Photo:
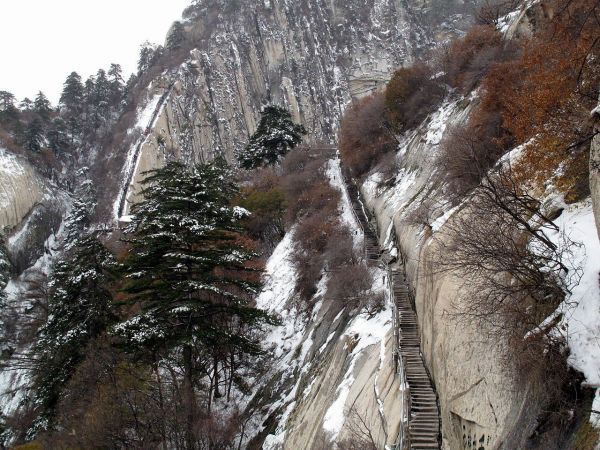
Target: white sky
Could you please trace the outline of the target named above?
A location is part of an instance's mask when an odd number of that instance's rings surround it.
[[[0,0],[0,90],[7,90],[13,93],[19,101],[26,96],[33,99],[38,90],[42,90],[55,105],[59,98],[63,83],[69,73],[75,70],[85,79],[101,68],[108,69],[111,62],[122,64],[125,79],[136,69],[140,44],[146,40],[162,44],[172,22],[179,19],[184,8],[190,4],[190,0]]]

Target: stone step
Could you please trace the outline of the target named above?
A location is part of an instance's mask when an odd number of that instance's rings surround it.
[[[413,433],[418,433],[424,435],[428,435],[436,438],[440,431],[438,426],[437,425],[425,426],[427,425],[423,425],[419,428],[409,428],[409,432],[412,434]]]
[[[410,425],[409,423],[409,428],[418,427],[432,427],[439,428],[439,421],[437,417],[438,416],[434,417],[429,417],[426,421],[424,417],[419,420],[415,419],[417,418],[412,418]]]
[[[420,443],[437,443],[437,437],[440,433],[436,430],[425,430],[420,434],[416,435],[410,434],[411,438],[411,443],[417,444]]]
[[[438,409],[436,404],[428,405],[430,406],[420,405],[415,405],[411,404],[411,409],[415,414],[419,413],[423,413],[432,414],[435,416],[437,422],[438,413]]]
[[[415,414],[433,414],[437,417],[438,413],[438,409],[435,400],[431,401],[426,404],[426,403],[411,402],[411,410],[413,410]]]
[[[439,427],[439,418],[437,413],[437,409],[434,411],[417,411],[412,414],[429,414],[429,417],[411,417],[409,425],[412,426],[432,426]]]
[[[413,307],[410,290],[403,272],[393,268],[391,272],[392,280],[392,289],[397,317],[396,325],[399,332],[398,340],[400,347],[399,351],[405,371],[409,389],[411,405],[409,428],[410,450],[424,450],[439,449],[439,411],[435,391],[425,367],[420,348],[421,343],[418,318]],[[352,207],[363,229],[365,254],[366,258],[370,261],[378,261],[383,252],[379,245],[378,238],[360,201],[360,193],[354,182],[346,181],[346,189],[351,201]]]
[[[439,445],[436,440],[435,444],[434,442],[419,442],[411,443],[410,446],[411,450],[421,450],[440,449]]]
[[[412,440],[414,444],[420,441],[423,442],[432,442],[437,443],[437,435],[438,435],[437,431],[433,430],[430,431],[416,432],[411,431],[410,435],[411,437],[411,442]]]

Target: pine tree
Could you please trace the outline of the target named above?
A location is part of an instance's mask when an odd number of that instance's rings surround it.
[[[185,39],[185,29],[183,25],[180,21],[173,22],[173,24],[167,36],[166,43],[166,48],[170,50],[176,49],[180,48]]]
[[[93,97],[93,103],[96,108],[96,127],[101,125],[101,120],[109,118],[111,99],[111,85],[104,70],[100,69],[97,73],[95,81],[95,87]]]
[[[26,97],[20,102],[19,106],[21,110],[26,111],[31,111],[33,108],[33,102],[27,97]]]
[[[65,248],[68,249],[77,244],[78,237],[83,236],[90,226],[97,202],[95,189],[91,180],[85,180],[77,190],[68,216],[65,220]],[[85,176],[88,168],[82,168],[77,175],[80,177]]]
[[[95,100],[95,81],[93,76],[91,76],[85,81],[84,88],[84,112],[82,126],[84,133],[88,133],[96,128],[95,122],[97,118]]]
[[[111,63],[110,68],[108,72],[109,79],[111,83],[114,83],[123,84],[124,81],[122,75],[122,69],[121,65],[115,63]]]
[[[7,91],[0,91],[0,123],[8,124],[13,123],[18,120],[19,114],[19,110],[14,106],[15,99],[14,95]]]
[[[302,142],[302,136],[306,134],[305,128],[301,125],[294,123],[290,113],[286,110],[280,107],[274,106],[268,106],[262,111],[261,118],[256,132],[252,135],[248,144],[245,148],[238,156],[241,167],[247,169],[251,169],[275,163],[292,149]]]
[[[34,400],[40,414],[30,432],[30,436],[43,429],[51,428],[55,408],[64,387],[71,377],[79,363],[84,359],[87,345],[95,338],[101,335],[115,320],[111,294],[108,287],[113,282],[117,267],[114,257],[110,254],[94,234],[87,234],[66,254],[64,259],[54,265],[50,278],[49,314],[47,323],[40,330],[38,339],[33,348],[35,364],[33,374]]]
[[[120,65],[112,63],[108,72],[108,76],[110,88],[110,103],[112,107],[118,107],[123,97],[124,91],[124,82],[122,74],[122,69]]]
[[[0,91],[0,111],[4,111],[10,108],[14,107],[15,97],[13,94],[7,91]]]
[[[71,142],[68,133],[68,125],[62,117],[55,117],[51,122],[46,133],[46,136],[48,140],[48,147],[56,153],[63,152],[69,149]]]
[[[84,87],[82,83],[80,75],[76,72],[72,72],[65,81],[60,99],[60,104],[66,108],[69,116],[78,114],[83,110],[84,94]]]
[[[87,106],[91,105],[94,103],[95,87],[95,80],[93,76],[91,76],[85,81],[84,88],[84,100]]]
[[[44,142],[44,128],[42,120],[36,115],[27,126],[25,130],[24,137],[25,141],[24,144],[27,149],[34,152],[39,152],[41,149]]]
[[[50,102],[44,94],[43,92],[39,91],[34,101],[34,110],[45,122],[49,119],[52,109]]]
[[[163,49],[162,46],[157,46],[147,41],[142,44],[140,49],[140,53],[138,61],[138,74],[141,74],[147,70],[156,60],[162,53]]]
[[[195,400],[196,365],[192,363],[194,349],[200,349],[213,355],[215,372],[222,359],[222,354],[216,350],[225,347],[235,354],[255,354],[261,351],[259,340],[249,332],[273,320],[268,314],[252,306],[249,300],[259,287],[257,280],[251,281],[256,272],[246,264],[255,255],[241,243],[239,219],[248,212],[240,208],[231,206],[231,200],[237,191],[228,168],[222,160],[188,169],[179,162],[171,162],[161,169],[149,172],[143,183],[143,201],[132,208],[134,218],[129,228],[133,235],[125,264],[127,281],[124,290],[131,300],[141,306],[142,312],[116,328],[115,332],[125,338],[128,348],[134,351],[145,350],[179,349],[183,360],[186,397],[192,406]],[[231,328],[246,330],[231,334]],[[213,389],[218,396],[218,384]],[[193,405],[188,413],[193,417]]]

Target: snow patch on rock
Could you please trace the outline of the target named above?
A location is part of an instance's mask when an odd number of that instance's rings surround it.
[[[559,326],[565,330],[570,353],[568,361],[570,365],[584,374],[587,383],[594,386],[600,386],[600,245],[590,199],[582,202],[567,206],[560,216],[555,222],[560,230],[547,233],[557,246],[565,235],[575,243],[571,250],[573,254],[568,256],[573,266],[581,269],[581,277],[578,284],[574,286],[552,317],[560,313],[565,314]],[[594,400],[595,410],[600,409],[600,388]],[[590,419],[596,426],[600,426],[600,416],[592,414]]]
[[[563,322],[567,327],[568,332],[567,337],[570,350],[569,362],[576,369],[582,371],[589,383],[600,386],[600,285],[599,281],[600,269],[600,246],[590,200],[568,206],[555,222],[561,230],[549,234],[554,243],[558,243],[562,234],[566,235],[577,244],[573,249],[573,262],[576,267],[581,267],[582,275],[578,285],[574,287],[559,309],[566,313]]]
[[[152,118],[161,99],[162,95],[160,94],[156,94],[150,98],[145,107],[137,111],[137,120],[135,126],[140,128],[144,130],[148,127],[153,126],[150,122]]]
[[[342,381],[337,389],[337,397],[328,409],[323,419],[323,428],[329,435],[331,443],[335,441],[342,429],[346,420],[347,411],[346,404],[351,387],[355,380],[354,371],[357,362],[364,350],[373,345],[381,345],[379,371],[383,366],[383,361],[385,357],[385,338],[392,325],[392,313],[389,304],[386,308],[370,319],[365,314],[360,314],[353,319],[342,336],[355,344],[349,357],[350,363]],[[373,291],[378,292],[385,290],[384,277],[385,273],[381,268],[372,269],[374,282]]]

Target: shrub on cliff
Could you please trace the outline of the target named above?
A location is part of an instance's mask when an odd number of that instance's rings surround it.
[[[506,146],[503,146],[498,134],[500,119],[498,112],[489,112],[478,109],[476,115],[471,116],[467,124],[450,127],[440,144],[438,163],[444,170],[448,189],[447,193],[453,201],[458,203],[469,191],[478,186],[486,173],[506,151]]]
[[[504,141],[508,135],[516,145],[527,143],[515,168],[515,175],[519,181],[543,190],[549,181],[563,192],[567,201],[575,201],[588,194],[587,169],[589,150],[589,142],[595,134],[589,117],[589,111],[597,104],[600,82],[600,26],[594,18],[600,13],[600,4],[591,0],[560,0],[557,4],[557,13],[548,26],[531,39],[523,42],[521,54],[516,59],[495,64],[490,69],[482,85],[481,109],[488,111],[497,111],[501,116],[500,132]]]
[[[279,240],[285,233],[283,222],[284,215],[286,207],[286,201],[284,193],[277,186],[271,186],[267,187],[258,185],[254,185],[244,189],[239,203],[239,205],[253,213],[244,219],[243,223],[249,234],[254,239],[258,239],[271,250]]]
[[[438,105],[443,98],[446,90],[438,81],[433,78],[432,70],[424,64],[416,64],[412,66],[400,68],[394,73],[385,90],[385,103],[387,119],[392,127],[399,132],[414,128],[420,124]]]
[[[245,148],[238,156],[238,160],[242,168],[251,169],[275,163],[292,149],[302,142],[302,136],[306,134],[306,129],[302,125],[294,123],[289,111],[277,106],[268,106],[262,112],[260,121],[256,132],[252,135],[248,144]]]
[[[395,141],[391,132],[386,128],[385,109],[385,99],[383,94],[375,93],[352,103],[346,111],[342,120],[339,136],[339,147],[344,166],[354,178],[367,173],[370,169],[374,167],[381,158],[395,149]]]
[[[503,60],[503,53],[511,54],[509,47],[505,51],[502,36],[493,26],[475,26],[462,38],[454,40],[443,52],[441,60],[441,70],[445,72],[448,83],[452,86],[466,93],[473,89],[486,74],[491,64]]]

